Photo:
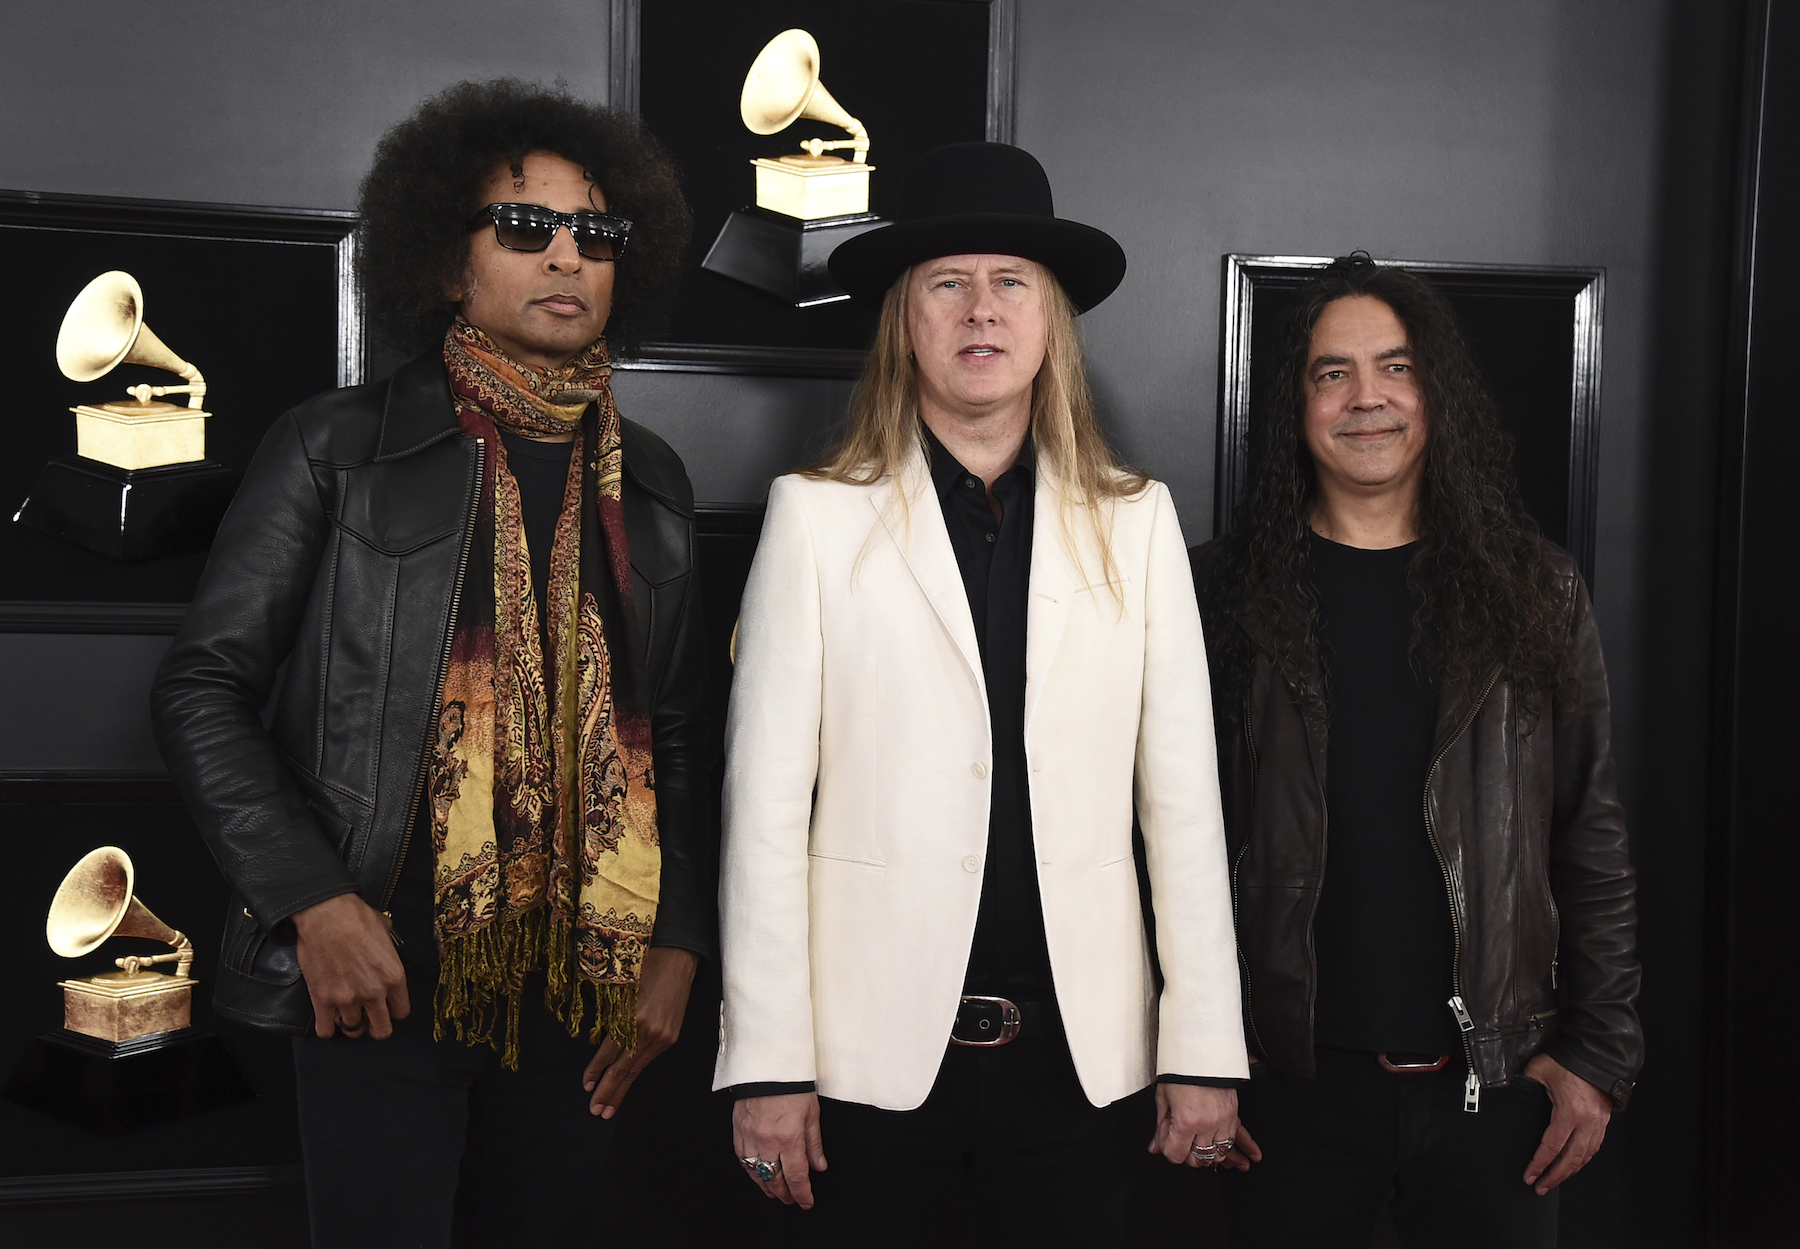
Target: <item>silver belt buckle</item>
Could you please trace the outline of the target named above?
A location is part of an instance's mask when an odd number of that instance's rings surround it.
[[[953,1044],[976,1047],[994,1047],[1007,1044],[1018,1036],[1021,1025],[1020,1011],[1015,1003],[1003,997],[966,995],[961,998],[962,1003],[978,1003],[997,1009],[998,1019],[985,1012],[974,1021],[976,1028],[985,1034],[997,1030],[991,1037],[965,1040],[955,1034],[954,1025],[950,1040]]]
[[[1449,1060],[1449,1055],[1436,1056],[1409,1054],[1397,1054],[1392,1057],[1386,1052],[1377,1053],[1378,1064],[1385,1070],[1391,1073],[1429,1073],[1441,1070],[1446,1066]],[[1393,1061],[1396,1057],[1401,1061]]]

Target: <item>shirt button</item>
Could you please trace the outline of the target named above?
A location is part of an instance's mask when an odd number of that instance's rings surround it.
[[[974,873],[978,871],[980,866],[980,861],[978,857],[972,854],[965,857],[962,861],[962,865],[966,872]]]
[[[988,770],[984,763],[977,761],[971,765],[971,773],[978,779],[986,778]]]
[[[965,479],[965,484],[967,488],[973,489],[977,488],[978,484],[977,480],[971,477]]]
[[[990,544],[996,541],[996,534],[990,532],[985,535],[986,539]]]

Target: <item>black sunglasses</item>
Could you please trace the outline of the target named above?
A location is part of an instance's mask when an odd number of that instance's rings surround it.
[[[632,224],[630,220],[596,211],[564,213],[536,205],[512,203],[494,203],[477,210],[468,227],[471,231],[480,229],[491,220],[497,243],[504,248],[521,252],[539,252],[547,249],[559,227],[567,227],[581,257],[597,261],[615,261],[623,253]]]

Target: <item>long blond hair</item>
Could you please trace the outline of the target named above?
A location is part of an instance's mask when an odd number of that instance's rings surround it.
[[[1084,366],[1074,306],[1050,270],[1040,265],[1046,332],[1046,355],[1033,383],[1030,419],[1032,444],[1039,471],[1049,473],[1060,487],[1062,532],[1072,557],[1080,564],[1079,546],[1072,531],[1072,508],[1087,512],[1100,549],[1106,583],[1118,594],[1117,570],[1110,540],[1110,504],[1117,499],[1136,497],[1150,485],[1148,477],[1120,464],[1102,436]],[[848,431],[839,444],[817,463],[800,471],[809,478],[867,485],[898,473],[911,458],[925,453],[917,377],[907,340],[910,270],[897,279],[886,293],[874,339],[852,398]]]

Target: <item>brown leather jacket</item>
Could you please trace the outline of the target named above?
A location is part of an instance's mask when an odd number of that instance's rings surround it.
[[[1483,1087],[1504,1086],[1541,1050],[1624,1106],[1642,1063],[1643,1043],[1636,1007],[1641,972],[1635,953],[1635,882],[1610,746],[1610,703],[1600,643],[1587,590],[1571,557],[1546,542],[1546,557],[1561,583],[1580,694],[1570,701],[1526,694],[1495,671],[1476,689],[1446,690],[1440,700],[1433,757],[1422,799],[1426,826],[1443,868],[1456,939],[1451,996],[1460,1000],[1464,1059]],[[1312,926],[1327,859],[1326,768],[1329,713],[1320,672],[1312,671],[1296,697],[1269,656],[1269,628],[1259,619],[1206,620],[1207,629],[1241,628],[1258,644],[1249,683],[1214,668],[1215,716],[1249,1048],[1283,1072],[1312,1077],[1316,968]],[[1190,551],[1197,587],[1205,587],[1219,553],[1217,541]],[[1521,714],[1527,698],[1539,704],[1536,717]]]

